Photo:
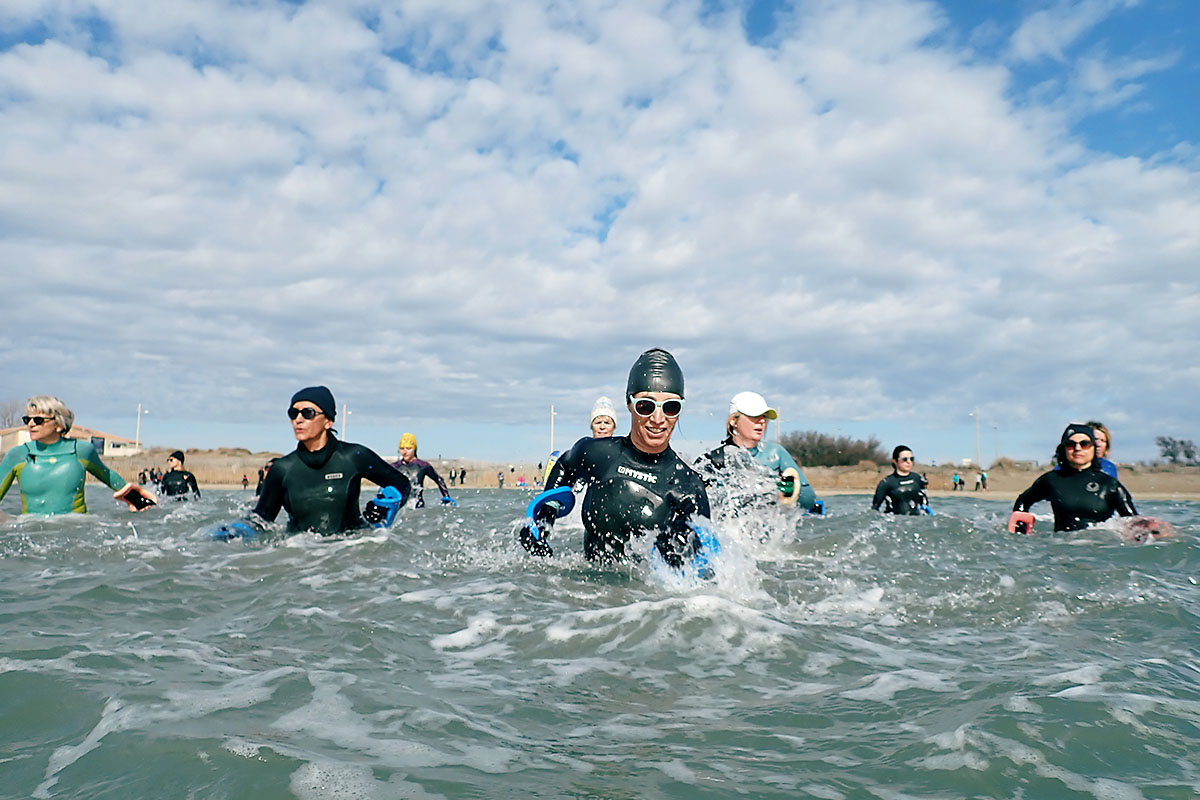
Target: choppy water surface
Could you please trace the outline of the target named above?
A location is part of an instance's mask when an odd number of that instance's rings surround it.
[[[1074,536],[1004,534],[1008,504],[971,497],[939,499],[935,518],[888,518],[864,512],[866,496],[829,497],[829,518],[756,519],[733,529],[717,582],[699,587],[662,585],[643,566],[595,567],[581,560],[579,528],[556,532],[557,555],[545,561],[529,559],[511,534],[528,494],[464,490],[458,509],[405,510],[394,530],[338,539],[281,535],[250,544],[205,541],[202,527],[238,514],[249,493],[211,491],[204,501],[132,516],[89,489],[93,515],[11,520],[0,526],[0,796],[18,798],[1100,798],[1193,798],[1200,794],[1200,570],[1200,503],[1142,503],[1143,511],[1173,521],[1181,535],[1170,541],[1133,546],[1103,528]]]

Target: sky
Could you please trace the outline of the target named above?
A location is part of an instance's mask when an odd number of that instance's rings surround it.
[[[141,441],[150,446],[288,451],[295,446],[284,411],[297,388],[324,383],[336,396],[345,437],[392,455],[404,430],[417,434],[421,457],[532,461],[555,449],[585,435],[592,402],[603,393],[621,401],[629,365],[650,346],[670,349],[685,372],[687,405],[676,432],[676,449],[691,456],[720,439],[731,395],[758,390],[780,413],[779,431],[815,430],[912,446],[920,462],[999,457],[1047,460],[1066,422],[1101,418],[1112,430],[1117,461],[1154,459],[1156,435],[1200,439],[1200,287],[1200,7],[1192,0],[743,0],[554,0],[365,2],[9,0],[0,12],[0,401],[57,394],[86,426],[133,438],[141,406]]]

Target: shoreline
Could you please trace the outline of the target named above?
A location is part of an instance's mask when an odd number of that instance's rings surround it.
[[[989,489],[977,491],[972,488],[952,491],[952,476],[957,473],[973,484],[977,470],[960,467],[932,467],[918,464],[916,471],[929,480],[928,494],[932,499],[964,495],[1011,503],[1049,467],[1023,468],[998,465],[987,471]],[[203,493],[206,488],[225,491],[242,491],[240,477],[245,474],[249,480],[248,494],[257,486],[257,470],[279,454],[271,452],[254,453],[243,448],[220,448],[213,450],[186,451],[185,468],[194,474]],[[1120,479],[1136,501],[1200,500],[1200,467],[1120,464]],[[443,478],[448,479],[449,470],[467,468],[467,482],[448,487],[452,494],[463,489],[498,489],[498,474],[503,474],[505,490],[535,491],[535,478],[542,475],[544,464],[518,461],[503,463],[463,458],[459,459],[435,459],[430,462]],[[891,467],[865,462],[854,466],[832,467],[801,467],[806,477],[820,497],[873,493],[879,481],[891,472]],[[165,466],[168,448],[154,448],[132,456],[107,459],[108,465],[128,481],[135,483],[139,470]],[[517,487],[517,479],[524,476],[529,486]],[[427,489],[437,490],[427,482]]]

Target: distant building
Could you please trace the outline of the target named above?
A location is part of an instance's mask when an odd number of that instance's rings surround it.
[[[66,436],[70,438],[89,440],[100,454],[107,457],[131,456],[141,452],[136,441],[75,424]],[[0,452],[6,452],[10,449],[30,441],[27,426],[0,429]]]

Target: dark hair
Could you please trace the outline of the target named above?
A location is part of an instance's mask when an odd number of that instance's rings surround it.
[[[911,448],[905,445],[898,445],[893,449],[892,456],[893,461],[897,460],[902,452],[907,451],[911,452]]]

